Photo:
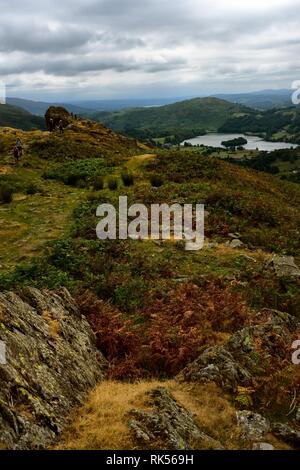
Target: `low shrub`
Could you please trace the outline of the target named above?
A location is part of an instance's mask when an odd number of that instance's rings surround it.
[[[124,171],[121,175],[122,180],[124,185],[127,186],[132,186],[134,183],[134,178],[132,174],[125,172]]]
[[[33,183],[29,185],[26,189],[26,194],[29,195],[33,195],[38,193],[41,192],[40,188],[39,188]]]
[[[86,188],[87,184],[85,180],[86,179],[81,178],[77,181],[76,185],[77,187],[82,189],[85,188]]]
[[[151,182],[152,187],[161,187],[163,184],[163,179],[158,175],[151,175],[150,180],[150,184]]]
[[[110,177],[108,180],[108,188],[113,191],[114,189],[115,191],[118,187],[118,182],[117,178],[113,177]]]
[[[0,186],[0,202],[4,203],[8,203],[12,202],[13,196],[13,189],[6,183],[1,183]]]
[[[104,176],[108,170],[108,168],[102,157],[97,159],[82,160],[75,162],[62,164],[51,170],[45,172],[42,176],[46,179],[53,179],[64,182],[65,184],[76,185],[79,179],[86,181],[92,184],[94,180],[95,176]]]
[[[104,187],[104,178],[101,176],[97,176],[94,178],[93,185],[93,189],[97,191],[98,190],[102,190]]]
[[[67,176],[65,180],[65,184],[72,186],[76,186],[81,179],[82,179],[80,175],[78,174],[71,174]]]

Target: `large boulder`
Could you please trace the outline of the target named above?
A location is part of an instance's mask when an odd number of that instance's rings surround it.
[[[104,378],[106,362],[96,348],[94,335],[85,317],[81,314],[66,288],[56,292],[42,291],[32,288],[28,288],[19,294],[11,292],[0,294],[0,344],[5,345],[6,359],[3,353],[0,362],[0,447],[11,449],[40,449],[46,447],[55,440],[65,425],[72,409],[83,402],[89,389],[95,386],[97,382]]]
[[[48,130],[52,130],[50,122],[50,121],[52,117],[53,121],[54,128],[58,126],[60,121],[62,121],[63,125],[64,129],[65,128],[71,123],[72,119],[70,114],[65,108],[61,107],[50,106],[46,112],[45,117],[46,125]]]

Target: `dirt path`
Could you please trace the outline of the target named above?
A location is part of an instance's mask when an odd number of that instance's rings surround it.
[[[127,163],[126,166],[128,170],[133,171],[138,171],[143,163],[150,161],[156,158],[157,156],[157,154],[143,154],[141,155],[136,155],[130,158]]]

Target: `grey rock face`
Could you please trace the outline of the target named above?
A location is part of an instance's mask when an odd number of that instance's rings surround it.
[[[269,432],[270,428],[270,425],[266,418],[257,413],[246,410],[236,412],[238,425],[241,429],[242,433],[242,438],[246,440],[256,441],[262,438],[265,434]]]
[[[266,266],[270,269],[271,269],[275,272],[277,276],[282,277],[282,276],[295,277],[299,277],[300,275],[300,270],[298,266],[296,264],[293,256],[285,256],[273,255],[273,256]]]
[[[227,390],[236,390],[238,386],[251,387],[258,376],[269,375],[268,366],[271,357],[273,366],[276,363],[279,368],[285,357],[286,351],[291,345],[295,332],[300,332],[300,326],[296,319],[288,314],[272,310],[265,309],[263,312],[257,314],[253,326],[243,328],[232,335],[224,345],[207,348],[196,360],[189,364],[182,370],[178,376],[179,380],[204,383],[208,381],[212,381]],[[260,345],[258,350],[257,344]]]
[[[218,449],[222,449],[222,445],[202,431],[195,422],[191,413],[177,403],[168,390],[162,387],[153,390],[149,392],[150,404],[154,407],[153,411],[133,410],[129,413],[130,417],[128,424],[137,441],[141,444],[150,447],[152,443],[159,441],[163,444],[164,448],[178,450],[191,449],[192,443],[198,449],[205,448]]]
[[[286,424],[280,423],[276,423],[272,425],[272,431],[274,435],[283,441],[295,446],[299,449],[300,443],[300,431],[295,429]]]
[[[10,449],[41,449],[49,445],[61,431],[66,423],[68,415],[72,409],[83,401],[89,389],[104,377],[106,362],[96,349],[93,333],[86,319],[81,315],[67,290],[62,289],[56,293],[29,288],[18,295],[12,292],[0,294],[0,339],[6,346],[6,364],[0,365],[0,445]]]

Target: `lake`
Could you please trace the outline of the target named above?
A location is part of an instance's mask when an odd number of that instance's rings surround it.
[[[259,137],[255,136],[250,136],[242,134],[234,134],[214,133],[210,133],[205,135],[200,136],[190,139],[183,141],[182,146],[186,142],[190,143],[193,145],[202,145],[214,147],[222,147],[220,142],[233,139],[240,137],[247,139],[248,143],[244,147],[245,149],[252,150],[258,149],[262,151],[270,151],[289,148],[296,148],[298,145],[284,142],[270,142],[266,141]]]

